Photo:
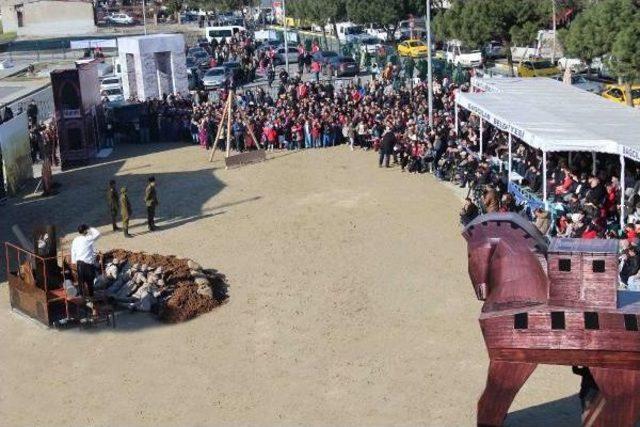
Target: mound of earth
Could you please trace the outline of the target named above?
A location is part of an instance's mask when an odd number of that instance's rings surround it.
[[[105,270],[96,283],[97,289],[101,288],[120,305],[134,310],[155,312],[163,322],[174,323],[188,320],[210,311],[224,302],[227,298],[227,285],[225,276],[214,269],[203,269],[196,261],[174,257],[115,249],[105,254],[103,259]]]

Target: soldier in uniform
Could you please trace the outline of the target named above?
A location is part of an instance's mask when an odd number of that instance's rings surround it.
[[[131,207],[127,193],[127,189],[124,185],[119,192],[121,192],[120,199],[120,213],[121,213],[124,236],[127,238],[131,237],[128,231],[129,224],[129,220],[131,213]]]
[[[110,215],[112,223],[113,231],[118,231],[119,229],[117,225],[117,218],[119,211],[119,204],[118,195],[116,189],[116,184],[115,180],[109,180],[109,187],[107,191],[107,201]]]
[[[155,184],[155,177],[149,177],[147,186],[145,190],[145,203],[147,211],[148,227],[150,232],[156,229],[154,217],[155,217],[155,210],[158,204],[158,202]]]

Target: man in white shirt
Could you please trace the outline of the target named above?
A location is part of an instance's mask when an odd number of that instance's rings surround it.
[[[100,237],[100,232],[94,228],[89,228],[86,224],[82,224],[77,228],[80,235],[73,239],[71,247],[71,259],[72,263],[76,264],[77,268],[78,281],[80,293],[84,295],[85,285],[89,297],[93,297],[93,284],[95,279],[96,269],[96,262],[97,252],[94,246],[95,241]]]

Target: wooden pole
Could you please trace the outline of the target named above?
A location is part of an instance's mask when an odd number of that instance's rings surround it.
[[[225,117],[226,119],[227,114],[229,99],[228,99],[224,106],[222,116],[220,120],[214,143],[211,154],[208,162],[212,162],[214,157],[215,152],[217,148],[218,142],[222,134],[225,122]]]
[[[258,149],[262,149],[262,147],[256,137],[253,131],[253,127],[251,125],[250,127],[250,122],[247,117],[245,112],[243,111],[242,113],[245,125],[247,128],[252,139],[254,143]]]
[[[226,158],[230,157],[230,141],[231,137],[232,117],[233,112],[232,108],[233,102],[234,92],[235,91],[231,90],[228,95],[228,104],[227,123],[226,146]]]

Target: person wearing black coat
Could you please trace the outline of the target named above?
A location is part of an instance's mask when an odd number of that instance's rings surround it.
[[[466,198],[465,203],[460,213],[460,221],[463,226],[465,226],[475,219],[479,215],[479,211],[478,207],[474,204],[470,198]]]
[[[379,167],[382,167],[384,161],[385,168],[389,168],[390,156],[392,155],[396,140],[395,136],[389,127],[387,127],[383,135],[381,144],[380,149],[379,163]]]
[[[620,276],[620,280],[625,284],[627,284],[628,278],[638,273],[640,269],[640,261],[638,257],[636,249],[634,246],[630,246],[627,251],[627,253],[623,261],[623,264],[619,274]]]

